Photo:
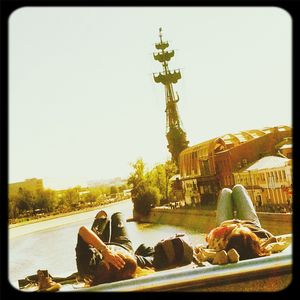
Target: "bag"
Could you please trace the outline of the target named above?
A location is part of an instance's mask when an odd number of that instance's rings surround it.
[[[154,250],[154,255],[153,264],[156,269],[163,269],[165,268],[181,266],[189,264],[193,261],[193,247],[185,234],[175,234],[177,235],[162,240],[155,245]]]

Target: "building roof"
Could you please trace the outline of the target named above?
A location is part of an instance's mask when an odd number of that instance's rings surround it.
[[[281,145],[280,149],[288,149],[292,148],[292,144],[286,144],[282,146]]]
[[[286,166],[290,159],[277,156],[267,156],[260,159],[253,164],[249,167],[245,168],[242,172],[246,172],[249,171],[266,169],[277,168]]]
[[[180,156],[192,152],[198,152],[198,158],[202,158],[204,159],[208,157],[211,153],[215,153],[228,150],[229,149],[237,146],[244,143],[260,137],[275,131],[276,129],[279,131],[291,131],[291,127],[287,126],[279,126],[275,127],[266,127],[262,129],[257,129],[245,130],[237,133],[233,133],[223,135],[203,142],[187,148],[183,150],[180,154]]]

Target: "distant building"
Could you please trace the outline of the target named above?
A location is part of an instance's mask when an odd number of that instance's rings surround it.
[[[88,181],[87,186],[90,187],[108,186],[119,186],[125,184],[127,180],[120,177],[115,177],[117,178],[108,179],[92,180]]]
[[[18,193],[20,190],[25,189],[23,190],[33,191],[44,190],[43,179],[39,179],[33,178],[31,179],[25,179],[25,181],[13,183],[9,184],[9,193],[10,195]]]
[[[272,205],[292,204],[292,159],[275,156],[267,156],[262,158],[248,167],[244,168],[237,172],[233,172],[235,183],[243,184],[248,191],[255,206]]]
[[[248,166],[263,157],[278,154],[278,150],[276,146],[281,144],[286,138],[291,138],[292,129],[288,126],[277,126],[258,129],[247,130],[232,134],[228,134],[197,144],[182,151],[179,156],[179,170],[185,196],[185,202],[189,205],[195,202],[201,202],[201,204],[215,204],[220,190],[225,187],[231,188],[235,185],[234,173]]]

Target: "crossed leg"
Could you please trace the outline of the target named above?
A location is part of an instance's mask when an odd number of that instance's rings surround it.
[[[261,227],[261,225],[251,199],[247,191],[244,186],[238,184],[233,187],[232,192],[232,196],[234,208],[235,208],[237,213],[236,217],[241,220],[249,220],[253,222],[258,226]]]
[[[126,222],[121,212],[115,212],[111,217],[111,236],[110,241],[114,243],[118,243],[123,245],[124,246],[131,252],[133,252],[133,248],[131,240],[129,238],[128,232],[126,226],[125,227]]]
[[[230,220],[234,218],[233,206],[232,195],[232,190],[228,188],[223,188],[220,193],[218,198],[216,214],[216,225],[219,226],[223,221]]]

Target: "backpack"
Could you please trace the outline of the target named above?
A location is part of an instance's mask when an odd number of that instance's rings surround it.
[[[186,235],[184,234],[175,234],[177,235],[162,240],[155,245],[154,250],[153,264],[156,269],[163,269],[171,267],[176,267],[185,265],[190,264],[193,260],[193,248]]]

